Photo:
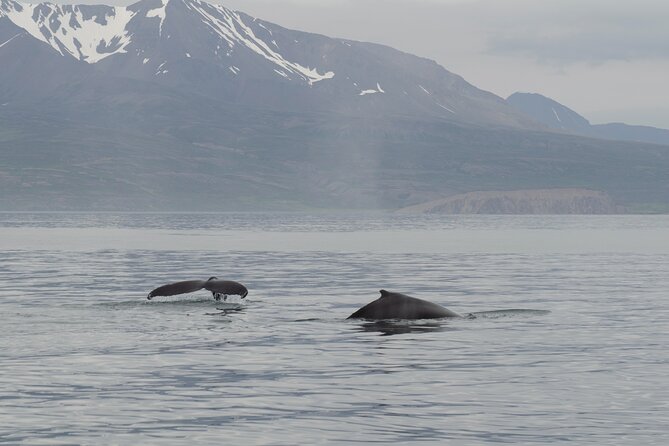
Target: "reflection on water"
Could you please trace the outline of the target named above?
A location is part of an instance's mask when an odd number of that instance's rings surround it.
[[[400,334],[415,333],[425,333],[450,330],[457,330],[452,324],[460,319],[448,318],[442,319],[416,320],[368,320],[357,324],[357,330],[364,332],[377,332],[385,336]],[[549,310],[522,309],[508,309],[504,310],[481,311],[472,313],[465,313],[463,319],[468,320],[479,319],[492,319],[522,317],[533,317],[551,314]]]
[[[223,316],[236,313],[241,313],[245,311],[245,306],[238,304],[230,304],[223,306],[219,305],[216,307],[217,313],[204,313],[207,315],[223,315]]]
[[[412,333],[427,333],[448,330],[447,322],[402,321],[400,320],[380,320],[378,321],[370,321],[357,324],[357,329],[362,332],[377,332],[384,336]]]
[[[471,319],[476,319],[481,318],[492,319],[514,317],[529,317],[546,315],[550,314],[550,310],[522,309],[507,309],[505,310],[479,311],[480,312],[468,313],[466,316]]]
[[[0,444],[279,444],[545,444],[549,443],[666,445],[669,440],[667,368],[669,337],[669,255],[658,238],[658,250],[636,244],[632,216],[623,222],[599,217],[592,219],[546,218],[544,231],[539,217],[530,221],[536,230],[523,239],[524,218],[478,218],[486,238],[469,251],[463,242],[459,251],[369,249],[371,243],[410,247],[427,232],[449,231],[440,223],[419,222],[415,232],[410,225],[384,239],[395,226],[378,221],[378,238],[352,231],[352,219],[313,217],[315,228],[343,227],[327,243],[347,250],[260,249],[251,242],[225,243],[228,228],[219,221],[212,232],[220,244],[208,249],[190,249],[185,241],[202,238],[197,216],[122,217],[113,224],[137,230],[135,239],[117,244],[101,243],[110,226],[108,219],[71,235],[81,249],[35,248],[35,241],[10,240],[22,227],[18,217],[4,215],[0,243],[14,246],[0,255]],[[417,321],[349,321],[345,317],[377,296],[382,287],[432,301],[476,319]],[[216,303],[208,292],[146,301],[146,294],[159,283],[212,275],[245,283],[250,291],[247,299]],[[560,236],[604,224],[612,237],[627,235],[623,251],[554,250]],[[25,223],[40,242],[64,226],[76,229],[80,216],[64,215],[44,229],[41,215]],[[262,228],[273,225],[279,236],[286,235],[271,218],[246,216],[233,223],[262,235]],[[639,240],[650,230],[669,236],[667,220],[640,218]],[[506,239],[527,245],[540,240],[533,250],[507,250],[495,240]],[[286,238],[304,247],[316,240],[288,230]],[[168,221],[169,232],[150,240]],[[461,220],[458,229],[474,235]],[[152,242],[157,249],[137,249]]]

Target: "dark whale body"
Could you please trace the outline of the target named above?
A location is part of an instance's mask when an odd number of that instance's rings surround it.
[[[191,293],[203,289],[210,291],[216,300],[220,300],[222,296],[233,295],[238,295],[245,299],[248,293],[247,288],[242,284],[238,282],[225,280],[220,280],[216,277],[212,277],[207,280],[192,280],[173,283],[162,286],[151,291],[147,297],[150,301],[153,297],[160,296],[172,296],[180,294]]]
[[[408,320],[419,319],[452,318],[456,317],[461,318],[463,316],[437,304],[427,301],[398,293],[389,292],[385,290],[380,290],[381,296],[380,298],[366,305],[347,318],[350,319],[365,319],[372,320],[395,319],[404,319]]]

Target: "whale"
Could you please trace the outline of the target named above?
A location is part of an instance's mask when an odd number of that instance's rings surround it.
[[[463,316],[438,304],[399,293],[384,290],[380,290],[381,297],[374,301],[364,306],[349,316],[347,319],[362,319],[373,320],[396,319],[412,320],[423,319],[450,318],[463,318]]]
[[[172,283],[156,288],[148,294],[147,299],[150,300],[154,297],[159,296],[172,296],[181,294],[190,293],[205,289],[211,292],[215,300],[220,301],[222,296],[225,301],[228,295],[239,295],[243,300],[248,294],[248,289],[242,284],[238,282],[227,280],[220,280],[216,277],[212,277],[207,280],[191,280]]]

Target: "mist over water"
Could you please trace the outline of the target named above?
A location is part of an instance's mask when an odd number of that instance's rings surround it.
[[[0,214],[0,401],[0,442],[11,444],[214,444],[330,444],[420,442],[428,444],[540,444],[574,442],[578,444],[666,444],[669,439],[668,345],[669,341],[669,220],[665,217],[490,217],[310,216],[294,214]],[[377,297],[381,287],[434,301],[462,314],[473,313],[477,318],[445,321],[346,321],[346,316]],[[149,290],[170,281],[211,277],[242,281],[251,290],[247,299],[216,302],[204,291],[187,296],[146,300]]]

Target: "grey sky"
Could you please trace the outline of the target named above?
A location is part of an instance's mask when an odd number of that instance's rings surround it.
[[[669,3],[665,0],[492,0],[220,0],[224,5],[291,28],[348,38],[387,44],[396,48],[433,59],[477,86],[505,97],[516,91],[538,92],[551,97],[584,115],[594,123],[613,121],[669,127],[669,25]]]

